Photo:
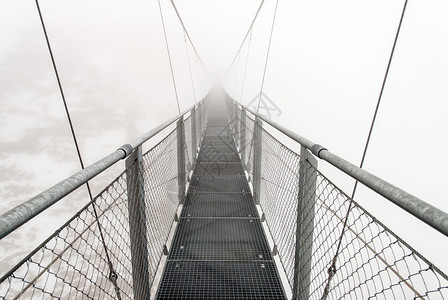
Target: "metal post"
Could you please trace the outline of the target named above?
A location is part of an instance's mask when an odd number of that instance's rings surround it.
[[[246,137],[246,115],[245,110],[243,107],[241,110],[241,116],[240,135],[240,139],[239,143],[240,143],[239,147],[240,147],[241,158],[244,164],[247,164],[246,157],[245,158],[247,144]]]
[[[232,123],[233,123],[234,130],[234,134],[233,136],[235,143],[237,147],[240,147],[240,140],[239,135],[240,137],[241,123],[240,119],[241,115],[240,112],[237,106],[236,107],[235,112],[236,110],[235,118]]]
[[[233,105],[232,101],[229,96],[229,98],[227,100],[226,104],[226,108],[229,121],[231,121],[233,118]]]
[[[198,104],[197,111],[197,119],[198,123],[197,128],[197,139],[199,140],[198,143],[198,147],[200,146],[202,135],[203,120],[201,119],[203,118],[201,108],[203,104],[202,105],[202,102]]]
[[[150,291],[151,291],[148,260],[146,222],[145,198],[144,193],[144,183],[141,169],[142,155],[142,150],[140,145],[131,154],[126,160],[126,175],[127,181],[128,203],[130,234],[133,283],[134,299],[150,299]]]
[[[195,162],[197,149],[198,148],[197,139],[197,128],[196,130],[197,122],[196,107],[192,107],[194,108],[191,111],[191,125],[192,151],[192,162]]]
[[[317,161],[309,151],[302,145],[301,150],[299,176],[299,187],[297,211],[295,255],[293,289],[293,299],[309,299],[311,268],[312,247],[314,223],[315,207],[316,189],[317,173],[313,171],[317,166]]]
[[[253,180],[254,198],[255,204],[260,204],[260,195],[261,173],[261,166],[262,144],[262,122],[257,116],[255,120],[254,135],[254,151],[253,174]]]
[[[229,107],[231,111],[231,120],[232,120],[236,117],[235,114],[235,108],[233,104],[233,103],[232,99],[229,103]]]
[[[185,185],[186,179],[185,181],[186,176],[185,163],[185,130],[184,126],[183,115],[177,122],[177,146],[178,168],[178,179],[179,199],[179,203],[183,203],[185,196]]]
[[[207,123],[208,119],[209,106],[209,102],[207,101],[205,102],[204,103],[204,107],[203,111],[204,117],[204,125]],[[205,127],[204,126],[204,131],[205,131]]]
[[[200,106],[200,111],[201,127],[201,137],[203,136],[206,123],[205,110],[204,112],[205,107],[205,103],[203,101]]]
[[[200,102],[197,106],[196,113],[196,117],[197,123],[196,128],[196,134],[198,142],[198,148],[200,143],[202,135],[202,123],[203,125],[202,119],[202,115],[201,110],[202,102]],[[198,150],[197,148],[196,150]]]
[[[239,113],[238,107],[236,103],[236,102],[233,103],[234,113],[234,119],[232,121],[233,126],[234,125],[233,131],[233,135],[234,137],[237,133],[238,135],[239,129],[238,115]]]
[[[414,216],[440,232],[448,237],[448,215],[447,213],[416,197],[384,180],[366,171],[336,155],[327,150],[326,148],[307,139],[280,125],[250,109],[245,109],[250,112],[295,141],[310,150],[315,156],[328,162],[332,165],[384,197]]]
[[[205,109],[206,105],[205,102],[202,102],[201,105],[200,116],[201,114],[201,138],[203,137],[207,120],[206,118]]]
[[[205,99],[204,104],[203,115],[204,113],[204,122],[206,122],[208,117],[208,113],[209,103],[208,99]]]

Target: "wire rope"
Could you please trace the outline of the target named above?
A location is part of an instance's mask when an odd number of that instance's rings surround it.
[[[189,40],[196,55],[205,71],[207,72],[207,69],[204,64],[189,34],[176,6],[173,0],[170,0],[171,3],[179,20],[188,39]],[[160,0],[159,1],[159,6],[160,4]]]
[[[185,30],[184,33],[184,39],[186,50],[187,57],[189,69],[190,76],[192,88],[194,99],[194,104],[196,104],[196,95],[194,83],[193,79],[192,70],[190,59],[187,42],[186,39]]]
[[[242,100],[245,83],[247,69],[249,57],[251,43],[252,37],[253,28],[252,27],[251,32],[249,38],[248,50],[247,53],[245,65],[243,79],[241,91],[239,102],[241,105]]]
[[[233,94],[236,95],[237,85],[238,81],[238,77],[240,66],[240,61],[241,55],[238,56],[238,60],[237,64],[235,77],[234,79]]]
[[[268,62],[270,51],[272,39],[274,28],[276,17],[277,10],[278,6],[278,0],[276,0],[276,2],[273,19],[271,29],[268,47],[265,63],[263,74],[263,76],[261,86],[258,103],[257,108],[257,113],[258,113],[262,96],[265,79]]]
[[[63,89],[58,70],[55,60],[50,42],[43,17],[38,0],[35,0],[36,5],[47,45],[52,63],[53,68],[57,81],[59,90],[63,103],[73,139],[77,153],[80,164],[82,169],[85,169],[84,164],[72,121]],[[98,214],[94,203],[92,194],[90,186],[88,182],[86,182],[86,185],[92,206],[102,243],[105,253],[109,268],[109,279],[114,285],[115,290],[117,298],[121,299],[120,291],[116,281],[118,277],[113,267],[105,241],[101,225],[100,224]]]
[[[362,168],[364,163],[370,141],[376,119],[383,94],[387,80],[390,68],[393,58],[399,35],[403,21],[407,6],[408,0],[405,0],[399,22],[396,32],[391,52],[390,53],[386,70],[383,78],[381,87],[374,113],[371,123],[367,139],[365,145],[360,165],[360,168]],[[340,248],[342,243],[342,239],[345,232],[345,228],[347,227],[348,218],[353,204],[353,199],[355,195],[358,182],[359,181],[355,181],[355,183],[347,212],[344,221],[343,226],[336,251],[332,261],[332,263],[328,271],[329,275],[323,294],[322,299],[326,299],[328,295],[330,287],[331,280],[336,272],[336,261],[339,254]]]
[[[266,0],[262,0],[253,19],[241,44],[232,61],[227,69],[228,70],[230,70],[233,65],[243,46],[253,27],[256,20],[263,5],[265,1]]]
[[[164,20],[160,0],[158,0],[159,9],[164,35],[167,52],[168,56],[171,73],[172,80],[174,88],[177,105],[178,110],[179,114],[181,112],[180,108],[178,95],[176,83],[174,75],[173,67],[169,47]]]

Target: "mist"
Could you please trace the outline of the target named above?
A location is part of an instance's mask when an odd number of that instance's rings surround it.
[[[263,91],[282,113],[271,116],[275,121],[355,164],[359,164],[404,1],[348,1],[279,1]],[[40,0],[41,7],[85,165],[91,164],[173,116],[178,112],[157,1],[68,1]],[[410,1],[404,20],[365,164],[365,169],[443,210],[448,211],[445,189],[448,143],[446,136],[448,105],[448,39],[448,4],[444,1]],[[78,171],[80,167],[34,1],[5,0],[0,3],[0,203],[1,214]],[[169,1],[161,1],[180,108],[186,109],[206,96],[214,82],[220,81],[235,100],[247,105],[260,93],[275,2],[267,0],[254,26],[249,44],[245,43],[233,66],[232,61],[259,5],[258,1],[215,1],[196,0],[175,2],[206,69],[198,60]],[[448,270],[447,242],[443,236],[361,186],[355,200],[443,270]],[[87,191],[82,188],[1,241],[0,264],[5,271],[53,232],[88,201]],[[354,180],[320,161],[324,173],[347,193],[351,193]],[[94,193],[101,191],[124,167],[120,164],[92,182]]]

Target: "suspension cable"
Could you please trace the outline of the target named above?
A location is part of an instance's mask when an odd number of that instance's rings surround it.
[[[258,103],[257,108],[257,113],[258,113],[262,95],[263,91],[264,84],[265,78],[268,62],[271,45],[272,38],[273,34],[276,16],[278,4],[278,0],[276,0],[276,2],[273,19],[272,23],[270,36],[266,58],[263,75],[261,86]]]
[[[178,10],[173,0],[170,1],[173,7],[180,22],[186,35],[187,35],[188,39],[189,40],[196,55],[205,71],[207,72],[207,69],[204,64],[191,38],[178,11]],[[159,7],[160,5],[160,0],[159,1]]]
[[[195,62],[196,70],[198,73],[199,90],[200,98],[203,95],[205,95],[205,87],[204,89],[205,82],[203,85],[202,80],[202,71],[201,71],[199,66],[198,65],[198,59],[196,55],[195,58]]]
[[[265,0],[261,0],[261,2],[255,15],[253,19],[241,44],[232,61],[227,69],[228,71],[232,67],[243,46],[253,27],[256,20],[263,5]]]
[[[248,64],[250,49],[252,37],[253,27],[250,32],[248,48],[247,53],[245,65],[243,79],[241,91],[239,102],[241,105],[242,99],[245,83],[246,73]]]
[[[241,55],[238,56],[238,60],[237,64],[235,77],[234,82],[233,90],[233,94],[236,95],[237,86],[239,70],[240,68],[240,61]]]
[[[363,166],[366,155],[374,126],[378,112],[380,104],[384,90],[392,61],[396,46],[401,28],[408,1],[409,0],[405,0],[402,12],[397,30],[392,49],[390,54],[389,59],[384,77],[378,98],[377,103],[372,120],[368,135],[360,164],[360,168],[364,167]],[[352,200],[355,194],[358,181],[356,181],[354,187],[352,195]]]
[[[383,80],[374,113],[371,123],[367,139],[365,145],[362,157],[360,164],[360,168],[362,168],[364,163],[369,144],[378,112],[384,90],[395,50],[401,28],[406,10],[408,0],[405,0],[402,11],[398,26],[392,48]],[[322,299],[326,299],[329,292],[331,279],[332,279],[336,272],[336,261],[339,254],[340,248],[342,243],[342,239],[346,229],[347,225],[348,218],[353,204],[353,199],[355,195],[358,183],[356,179],[350,200],[349,206],[347,210],[337,248],[330,267],[328,271],[329,275]]]
[[[49,39],[43,17],[38,0],[35,0],[36,5],[41,23],[47,45],[52,63],[54,72],[56,77],[60,93],[63,103],[73,139],[81,167],[83,169],[85,168],[73,125],[68,107],[58,71]],[[113,267],[108,251],[105,241],[101,226],[99,220],[98,214],[94,203],[92,194],[90,186],[87,180],[86,185],[92,206],[102,243],[105,253],[109,268],[109,278],[114,285],[115,291],[118,299],[121,299],[120,291],[117,282],[117,275]]]
[[[184,30],[184,39],[186,50],[187,57],[189,68],[190,77],[192,86],[193,93],[194,99],[194,104],[196,104],[196,95],[194,83],[193,79],[192,70],[190,59],[187,42],[186,39],[186,35]]]
[[[271,43],[273,34],[274,27],[276,16],[278,4],[278,0],[276,0],[276,2],[273,19],[271,27],[270,37],[269,41],[267,54],[266,57],[264,69],[262,81],[259,97],[257,108],[256,112],[258,113],[261,99],[263,88],[265,78],[267,67],[270,50]],[[249,150],[249,157],[250,157],[252,149],[252,144],[251,147]],[[254,139],[253,137],[252,142],[254,145]]]
[[[176,99],[178,111],[179,113],[181,112],[179,102],[176,84],[174,74],[171,57],[169,47],[164,20],[161,5],[160,0],[158,0],[159,9],[160,13],[161,20],[164,34],[165,42],[168,55],[169,63],[171,72],[172,82],[173,82]]]

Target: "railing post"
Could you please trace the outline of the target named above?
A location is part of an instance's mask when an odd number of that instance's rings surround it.
[[[239,133],[239,125],[238,118],[239,112],[238,107],[236,102],[233,102],[234,114],[234,119],[232,121],[233,126],[234,124],[233,133],[234,138],[235,136],[235,135]],[[237,139],[235,139],[235,144],[237,141]]]
[[[241,158],[244,164],[247,164],[246,158],[245,154],[246,154],[247,141],[246,140],[246,113],[244,107],[242,107],[241,112],[241,119],[240,132],[240,136],[239,147],[241,155]]]
[[[126,160],[126,170],[128,201],[128,206],[130,233],[131,253],[132,268],[134,299],[150,299],[150,293],[151,289],[150,285],[148,259],[146,224],[146,215],[144,189],[144,184],[141,167],[142,159],[142,152],[141,145],[134,150]]]
[[[233,102],[231,98],[229,97],[228,96],[226,103],[226,108],[228,116],[229,121],[233,120],[233,111],[234,113],[233,108]]]
[[[205,124],[207,123],[208,119],[208,111],[209,105],[208,101],[205,101],[203,106],[204,106],[203,110],[202,114],[203,113],[204,126],[203,131],[205,131]]]
[[[203,102],[200,102],[197,109],[197,117],[198,121],[197,132],[197,137],[199,140],[198,146],[199,148],[200,144],[202,136],[203,120],[202,108]]]
[[[254,135],[254,151],[253,174],[253,178],[254,200],[256,205],[260,203],[260,194],[261,176],[261,172],[262,138],[262,121],[257,117],[255,118]]]
[[[203,118],[203,132],[204,134],[206,124],[207,122],[207,114],[206,112],[208,108],[207,102],[204,102],[202,106],[202,113],[201,111]]]
[[[191,125],[192,151],[192,162],[194,162],[196,157],[197,147],[198,149],[197,138],[197,121],[196,106],[192,108],[191,113]]]
[[[204,129],[207,119],[206,121],[205,108],[206,106],[204,101],[202,102],[201,103],[200,112],[201,118],[200,116],[201,122],[201,138],[204,133]]]
[[[185,132],[183,116],[177,121],[177,130],[176,128],[177,136],[177,151],[178,173],[178,179],[179,199],[179,203],[183,203],[185,196],[185,181],[186,183],[185,177],[186,173],[185,166]]]
[[[317,174],[314,170],[317,166],[317,161],[314,157],[305,147],[301,146],[299,177],[299,187],[297,211],[296,232],[295,259],[294,268],[293,291],[293,300],[299,299],[301,300],[309,298],[312,249],[314,222],[315,206],[316,190]]]

